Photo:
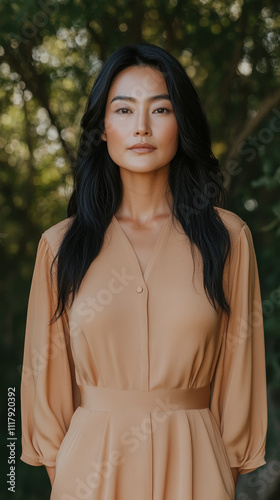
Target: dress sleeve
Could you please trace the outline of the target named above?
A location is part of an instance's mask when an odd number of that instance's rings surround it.
[[[49,327],[50,321],[56,306],[56,280],[53,273],[53,282],[51,286],[50,273],[50,267],[53,259],[53,255],[46,237],[43,233],[39,242],[31,284],[28,304],[21,381],[21,402],[22,452],[20,459],[28,464],[36,466],[44,465],[49,466],[55,466],[57,452],[70,424],[71,419],[75,409],[78,405],[79,391],[75,381],[73,357],[72,359],[69,338],[69,323],[65,313],[54,323]]]
[[[225,446],[231,468],[238,468],[240,474],[246,474],[265,464],[265,453],[267,426],[267,405],[265,352],[262,308],[258,270],[252,235],[248,225],[244,223],[231,251],[231,255],[227,276],[227,285],[228,299],[232,312],[230,318],[222,321],[222,342],[213,378],[211,384],[210,409],[220,429],[223,442]]]

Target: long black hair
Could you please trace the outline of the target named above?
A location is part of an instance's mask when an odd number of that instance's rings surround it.
[[[123,45],[112,53],[104,63],[93,85],[81,123],[81,134],[77,158],[73,171],[73,191],[67,207],[67,216],[73,220],[64,235],[58,251],[52,263],[51,274],[55,259],[57,259],[57,280],[58,302],[51,323],[61,316],[72,293],[71,306],[84,276],[93,260],[97,257],[102,247],[106,230],[121,203],[123,193],[119,167],[110,157],[107,148],[107,143],[100,138],[104,129],[105,110],[108,94],[113,81],[119,72],[131,66],[149,66],[159,70],[163,73],[176,117],[179,131],[178,149],[170,164],[169,175],[169,185],[173,198],[172,216],[177,218],[191,243],[197,246],[203,258],[203,272],[204,288],[209,301],[216,311],[220,308],[230,315],[230,307],[224,294],[223,285],[223,271],[227,255],[230,250],[230,239],[228,231],[214,206],[222,206],[225,200],[226,193],[218,161],[212,152],[209,127],[198,92],[180,62],[161,47],[146,43]]]

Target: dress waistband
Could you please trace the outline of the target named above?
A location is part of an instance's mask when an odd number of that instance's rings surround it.
[[[209,400],[210,384],[202,387],[186,389],[159,389],[147,391],[135,390],[126,390],[103,387],[104,386],[93,386],[85,385],[79,386],[81,397],[81,407],[92,410],[101,411],[141,412],[150,412],[162,410],[169,411],[184,409],[201,409],[209,407]]]

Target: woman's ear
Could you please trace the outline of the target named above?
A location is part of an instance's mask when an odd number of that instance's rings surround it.
[[[101,135],[101,139],[104,141],[107,141],[106,134],[106,133],[104,130]]]

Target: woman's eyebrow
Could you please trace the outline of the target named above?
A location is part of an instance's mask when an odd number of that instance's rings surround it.
[[[167,94],[162,94],[158,95],[155,95],[150,97],[146,99],[146,101],[151,102],[162,99],[166,99],[170,101],[171,101],[170,96]],[[115,101],[118,100],[124,100],[132,102],[136,102],[138,100],[131,96],[117,95],[119,96],[115,96],[111,101],[110,104]]]

